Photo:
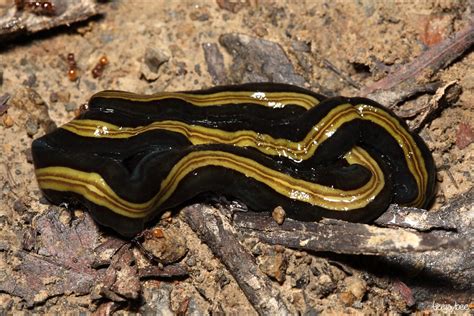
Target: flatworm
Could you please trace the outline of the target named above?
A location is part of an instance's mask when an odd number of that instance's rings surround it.
[[[141,95],[120,91],[103,91],[92,96],[86,112],[53,132],[34,141],[32,147],[36,177],[45,196],[54,203],[78,203],[84,205],[98,222],[125,236],[131,236],[141,231],[146,223],[153,220],[163,211],[178,206],[202,193],[210,192],[233,197],[243,201],[254,211],[269,211],[281,205],[291,218],[313,222],[324,217],[363,222],[372,220],[384,212],[390,203],[421,207],[427,207],[435,192],[435,167],[431,153],[419,135],[410,132],[406,124],[386,108],[367,98],[327,97],[295,86],[271,83],[255,83],[185,92],[165,92],[152,95]]]

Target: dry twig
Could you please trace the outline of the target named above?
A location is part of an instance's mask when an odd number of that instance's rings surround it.
[[[235,230],[225,217],[215,209],[201,204],[197,204],[185,208],[181,212],[185,220],[195,232],[199,235],[201,239],[224,264],[233,276],[248,299],[258,313],[265,315],[288,314],[288,309],[276,291],[272,287],[271,282],[267,276],[262,273],[255,262],[254,258],[240,243],[236,236]]]
[[[362,95],[366,96],[390,107],[392,107],[409,97],[421,92],[426,85],[420,84],[417,79],[430,75],[447,66],[453,61],[471,48],[474,42],[474,26],[471,22],[467,27],[457,33],[452,37],[445,40],[436,45],[431,47],[411,62],[402,66],[396,71],[390,74],[384,78],[362,89]]]
[[[246,213],[237,213],[234,218],[234,223],[242,231],[266,243],[283,245],[295,249],[314,251],[326,251],[338,253],[349,254],[383,255],[410,252],[421,252],[448,247],[464,247],[463,241],[455,238],[438,238],[428,233],[420,233],[402,229],[381,228],[365,224],[353,223],[337,220],[324,220],[318,223],[296,221],[288,219],[281,225],[276,224],[271,217],[258,214]]]

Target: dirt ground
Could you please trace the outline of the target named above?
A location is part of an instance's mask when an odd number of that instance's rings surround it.
[[[35,181],[30,148],[32,141],[41,136],[55,124],[59,126],[74,118],[79,108],[93,93],[106,89],[116,89],[148,94],[155,92],[200,89],[216,85],[255,81],[277,81],[297,84],[327,95],[359,96],[361,88],[379,79],[472,22],[472,2],[459,0],[407,1],[258,1],[127,1],[97,2],[97,9],[101,14],[86,21],[0,43],[0,107],[8,104],[8,110],[0,112],[0,315],[22,312],[47,313],[72,311],[106,314],[115,310],[142,313],[169,314],[257,314],[229,272],[190,228],[177,215],[162,224],[164,232],[181,236],[182,256],[175,260],[188,270],[187,276],[163,278],[142,277],[132,290],[128,281],[123,281],[125,290],[115,283],[115,288],[104,290],[112,259],[106,264],[94,265],[98,256],[78,254],[79,261],[69,262],[78,253],[70,250],[78,243],[90,250],[110,240],[120,241],[110,232],[96,227],[81,210],[74,210],[74,218],[61,207],[51,206],[42,196]],[[290,307],[291,314],[387,313],[391,312],[432,311],[444,304],[446,308],[458,304],[473,304],[472,287],[437,296],[409,287],[417,272],[400,272],[384,267],[373,267],[373,258],[361,256],[335,256],[325,253],[309,253],[265,245],[254,240],[243,240]],[[452,82],[461,87],[459,99],[440,110],[419,132],[432,151],[438,170],[438,191],[432,212],[473,188],[474,132],[474,55],[472,50],[426,80],[444,84]],[[279,44],[284,54],[269,57],[268,67],[246,57],[244,48],[254,43],[257,48]],[[74,53],[77,66],[78,80],[68,80],[68,53]],[[130,251],[136,259],[122,256],[120,260],[135,261],[139,269],[147,259],[135,248]],[[94,78],[92,71],[103,55],[109,60],[100,77]],[[403,106],[430,102],[431,95],[424,94],[410,98]],[[69,231],[73,222],[87,231],[81,239]],[[11,9],[14,1],[0,0],[0,15]],[[60,243],[52,235],[64,237]],[[283,271],[281,276],[269,270]],[[65,225],[58,228],[56,220]],[[54,261],[57,255],[64,261]]]

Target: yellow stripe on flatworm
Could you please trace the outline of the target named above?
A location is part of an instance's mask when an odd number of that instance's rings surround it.
[[[304,108],[309,109],[319,104],[319,100],[312,96],[306,94],[294,92],[266,92],[244,91],[226,91],[201,95],[197,94],[173,92],[163,92],[150,95],[143,95],[122,91],[102,91],[92,96],[91,100],[98,97],[103,98],[114,98],[140,102],[157,101],[173,98],[182,100],[197,106],[213,106],[227,104],[241,104],[246,103],[257,104],[272,108],[281,108],[287,105],[296,105]]]
[[[185,176],[204,166],[221,166],[239,172],[264,184],[281,194],[290,198],[335,211],[348,211],[364,207],[376,197],[385,185],[383,173],[375,161],[363,149],[356,147],[344,156],[350,164],[359,164],[370,170],[373,174],[370,181],[358,189],[346,191],[298,179],[259,164],[251,159],[220,151],[202,151],[192,152],[181,159],[171,170],[160,186],[159,192],[149,201],[142,203],[132,203],[123,199],[116,194],[99,174],[80,171],[65,167],[49,167],[37,169],[36,174],[40,189],[73,192],[79,194],[88,200],[98,205],[103,206],[118,214],[132,218],[142,218],[147,216],[166,201],[171,196]]]
[[[142,133],[154,130],[166,130],[182,134],[194,145],[215,143],[236,145],[242,147],[253,147],[266,154],[270,155],[287,157],[296,161],[305,160],[312,157],[318,146],[333,134],[345,123],[355,119],[359,118],[359,114],[355,108],[349,104],[343,104],[333,109],[311,129],[304,139],[297,142],[293,142],[286,139],[276,139],[267,134],[262,134],[249,130],[245,130],[230,132],[222,130],[195,125],[191,125],[178,121],[164,121],[154,122],[148,125],[133,128],[121,127],[103,121],[91,120],[74,120],[60,127],[83,137],[111,138],[115,139],[120,138],[128,138],[136,136]]]
[[[361,117],[365,120],[369,120],[381,126],[391,134],[393,138],[397,141],[404,153],[407,165],[417,184],[418,190],[418,194],[416,199],[410,203],[410,206],[420,207],[424,204],[426,191],[428,180],[428,176],[424,159],[418,147],[410,133],[401,125],[399,121],[383,110],[369,105],[361,104],[356,107],[359,112]]]

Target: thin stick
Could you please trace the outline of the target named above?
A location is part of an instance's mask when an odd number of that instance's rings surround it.
[[[185,220],[192,229],[198,234],[201,239],[224,264],[233,276],[248,299],[258,313],[262,315],[271,315],[288,314],[288,309],[274,288],[273,290],[270,279],[260,271],[253,256],[242,246],[236,236],[235,230],[226,218],[219,212],[215,209],[205,205],[197,204],[185,208],[181,212]]]

